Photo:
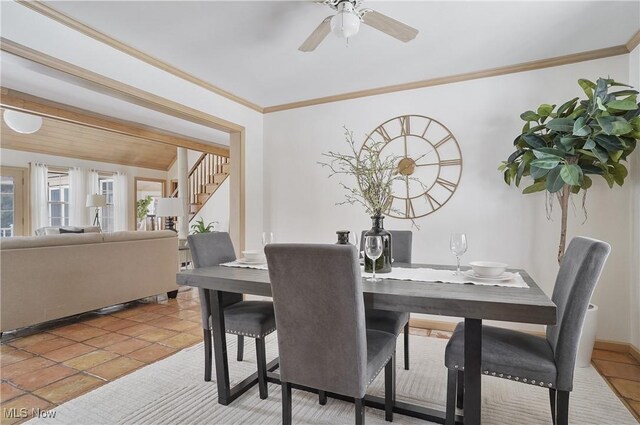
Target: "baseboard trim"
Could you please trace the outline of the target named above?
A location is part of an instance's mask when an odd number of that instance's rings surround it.
[[[629,354],[637,360],[640,361],[640,350],[632,344],[623,342],[604,340],[596,340],[594,347],[595,349],[625,353]],[[410,318],[410,326],[416,328],[435,330],[451,332],[455,329],[457,323],[419,318]],[[531,332],[538,335],[543,335],[541,332]]]

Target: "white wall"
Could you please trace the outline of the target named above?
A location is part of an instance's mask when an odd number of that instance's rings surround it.
[[[328,172],[316,163],[322,159],[321,154],[330,150],[346,151],[342,125],[354,131],[361,143],[364,135],[389,118],[405,114],[420,114],[436,118],[449,128],[457,138],[463,152],[464,168],[458,191],[441,210],[417,221],[420,230],[414,229],[413,255],[415,262],[455,264],[454,258],[447,248],[450,232],[467,232],[469,248],[463,259],[464,263],[476,259],[503,261],[514,267],[526,269],[547,294],[551,294],[558,267],[556,257],[559,235],[559,207],[554,212],[553,221],[546,221],[544,194],[522,195],[519,190],[505,185],[497,167],[513,150],[512,141],[522,128],[519,113],[543,103],[561,103],[575,96],[584,95],[577,83],[578,78],[595,79],[599,76],[610,76],[621,81],[628,80],[628,56],[610,58],[553,68],[327,104],[265,115],[264,175],[265,229],[275,232],[278,242],[335,242],[337,229],[357,231],[369,228],[371,224],[363,209],[355,206],[335,206],[345,198],[337,179],[327,179]],[[605,240],[612,244],[613,250],[593,300],[600,308],[599,338],[628,342],[630,334],[629,288],[630,284],[630,185],[610,191],[603,180],[596,180],[588,195],[589,220],[583,225],[579,199],[575,200],[576,214],[570,213],[569,236],[585,235]],[[385,227],[395,229],[411,229],[410,221],[387,218]]]
[[[190,222],[190,226],[194,224],[200,219],[202,218],[206,224],[213,222],[217,222],[215,225],[215,230],[229,232],[230,190],[230,180],[228,177],[217,189],[215,193],[207,201],[197,214],[193,218]]]
[[[630,285],[630,306],[631,330],[630,341],[636,348],[640,348],[640,149],[636,149],[638,150],[633,157],[629,184],[633,193],[632,200],[632,206],[630,210],[633,226],[631,252],[633,256],[630,261],[632,269],[632,273]],[[629,56],[629,84],[633,85],[636,89],[640,89],[640,47],[636,47]]]
[[[135,210],[135,206],[133,203],[133,195],[135,192],[135,185],[134,181],[135,177],[143,177],[161,179],[167,179],[167,173],[164,171],[107,163],[43,154],[6,149],[0,149],[0,165],[28,168],[30,163],[40,162],[50,166],[91,168],[99,171],[114,172],[121,172],[126,173],[128,181],[129,216],[128,221],[130,230],[135,230],[136,225]]]
[[[21,5],[13,2],[4,2],[2,6],[3,19],[2,36],[13,41],[81,67],[154,94],[240,125],[245,128],[245,208],[246,212],[245,243],[250,246],[260,243],[263,223],[263,146],[263,115],[258,112],[213,93],[201,87],[152,66],[69,28]]]

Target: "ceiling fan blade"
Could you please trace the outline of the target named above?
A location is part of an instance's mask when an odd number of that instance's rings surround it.
[[[319,44],[324,40],[331,30],[330,21],[333,16],[327,16],[319,25],[304,42],[298,49],[303,52],[310,52],[316,49]]]
[[[365,13],[363,17],[363,22],[368,25],[391,36],[404,42],[407,42],[414,39],[417,35],[419,31],[418,30],[392,18],[372,10]]]

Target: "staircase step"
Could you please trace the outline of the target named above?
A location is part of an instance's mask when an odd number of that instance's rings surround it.
[[[222,169],[223,173],[228,174],[230,173],[230,168],[231,164],[230,163],[226,163],[222,165]]]
[[[217,173],[213,175],[214,183],[220,184],[226,178],[228,174],[222,173]]]
[[[203,204],[204,204],[209,197],[211,195],[208,193],[198,193],[197,196],[198,204],[202,205]]]
[[[190,213],[193,214],[195,213],[199,210],[202,205],[201,203],[191,203],[190,206]]]
[[[218,183],[210,183],[205,185],[205,191],[207,194],[211,194],[212,193],[216,190],[219,185]]]

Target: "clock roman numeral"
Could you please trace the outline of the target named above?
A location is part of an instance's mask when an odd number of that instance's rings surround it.
[[[412,201],[411,199],[407,199],[405,200],[406,206],[405,205],[406,210],[405,215],[407,218],[415,217],[416,216]]]
[[[410,128],[410,117],[408,116],[401,116],[399,118],[401,129],[401,136],[406,136],[410,134],[411,133]]]
[[[430,118],[421,136],[423,138],[425,138],[425,135],[428,130],[430,125],[431,125],[432,121]]]
[[[454,137],[450,134],[448,135],[434,145],[435,148],[437,149],[445,143],[453,138]]]
[[[433,211],[434,209],[434,211],[439,208],[440,208],[442,204],[441,204],[434,198],[428,193],[426,193],[425,196],[427,199]],[[437,204],[437,208],[436,206]]]
[[[440,163],[441,166],[458,166],[462,164],[462,163],[461,159],[451,159],[447,160],[441,160]]]
[[[439,184],[447,190],[452,193],[453,193],[456,187],[456,184],[452,182],[442,178],[438,177],[436,180],[436,183]]]
[[[391,141],[391,137],[382,125],[376,129],[376,133],[378,133],[383,139],[385,143],[387,143]]]

